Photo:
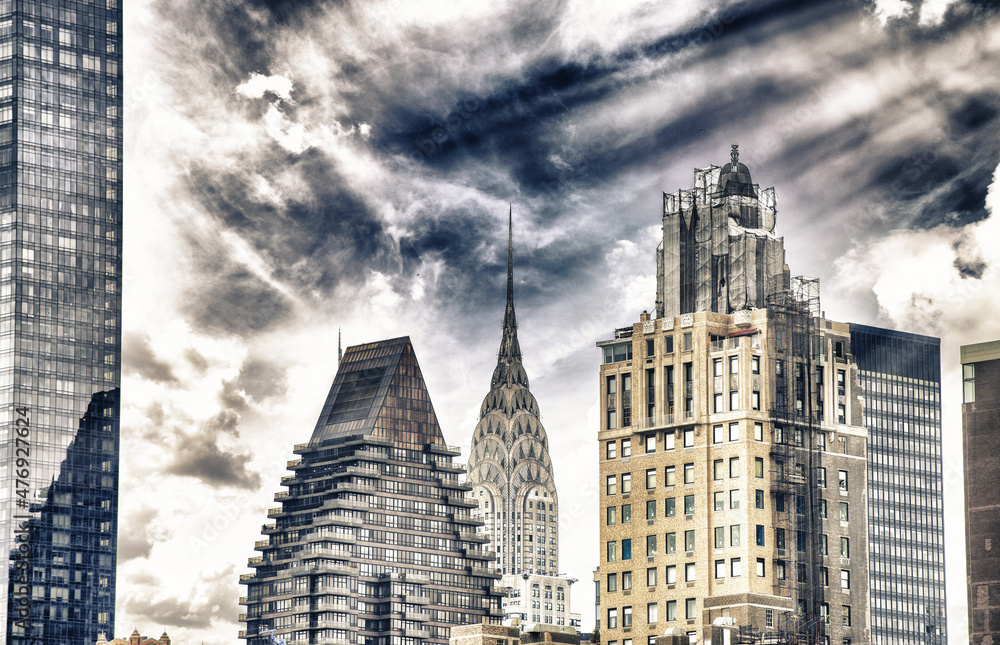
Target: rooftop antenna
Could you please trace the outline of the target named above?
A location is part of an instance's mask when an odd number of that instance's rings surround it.
[[[341,336],[341,330],[338,326],[338,370],[342,360],[343,351],[342,353]]]

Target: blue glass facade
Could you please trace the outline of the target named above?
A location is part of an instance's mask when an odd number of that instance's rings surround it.
[[[862,325],[851,324],[851,348],[857,364],[865,401],[865,423],[869,431],[868,455],[870,583],[872,644],[879,645],[902,643],[946,643],[946,615],[942,478],[940,388],[940,339]]]
[[[1,571],[8,594],[0,643],[92,643],[100,632],[113,633],[116,565],[121,319],[122,146],[121,7],[118,0],[60,1],[0,0],[0,442],[4,451],[0,513],[0,539],[11,560]]]

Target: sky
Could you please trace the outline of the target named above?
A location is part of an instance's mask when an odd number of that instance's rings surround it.
[[[338,330],[346,345],[410,335],[447,441],[467,451],[496,358],[503,316],[508,208],[513,212],[516,303],[524,362],[548,433],[561,505],[561,570],[578,580],[573,606],[593,625],[592,572],[598,561],[597,503],[598,351],[594,345],[653,308],[662,193],[692,186],[694,168],[725,164],[734,140],[756,183],[777,190],[778,224],[792,272],[819,278],[826,317],[942,337],[945,501],[950,641],[967,642],[958,350],[960,345],[1000,338],[1000,14],[997,3],[939,0],[771,2],[507,1],[130,0],[125,13],[125,182],[122,470],[116,634],[168,632],[177,643],[238,643],[239,583],[295,444],[307,441],[336,371]]]

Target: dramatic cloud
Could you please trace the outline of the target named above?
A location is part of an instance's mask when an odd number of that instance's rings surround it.
[[[169,363],[158,358],[150,344],[150,338],[143,334],[132,332],[126,332],[123,339],[123,351],[122,360],[124,369],[135,374],[139,377],[159,383],[171,383],[177,380]]]
[[[164,472],[174,475],[193,477],[212,487],[229,486],[251,490],[257,489],[261,483],[261,475],[246,468],[253,458],[252,453],[229,447],[223,444],[234,443],[240,436],[237,429],[238,415],[231,411],[225,411],[210,419],[193,432],[178,430],[173,440],[173,459],[164,468]]]

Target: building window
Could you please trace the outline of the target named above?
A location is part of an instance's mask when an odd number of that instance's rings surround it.
[[[801,495],[796,495],[796,514],[800,515],[804,515],[806,511],[806,500],[805,496]]]
[[[724,427],[721,425],[714,425],[713,428],[713,444],[718,444],[723,442],[724,438]]]
[[[751,356],[751,374],[760,374],[760,356]]]
[[[607,621],[609,629],[616,629],[618,626],[618,615],[617,608],[612,608],[607,610]]]
[[[613,541],[609,541],[606,546],[607,552],[607,562],[617,562],[617,542]]]
[[[731,457],[729,460],[729,478],[737,478],[740,476],[739,457]]]
[[[827,519],[828,515],[827,510],[827,500],[821,498],[818,501],[818,514],[821,519]]]
[[[673,431],[669,431],[664,434],[664,450],[674,450],[675,446],[675,435]]]
[[[721,511],[725,510],[725,491],[715,491],[714,494],[714,511]]]
[[[646,469],[646,486],[647,490],[656,488],[656,469],[655,468],[651,469]]]
[[[843,491],[848,491],[848,471],[840,470],[838,474],[839,488]]]
[[[756,546],[763,547],[765,546],[765,527],[762,525],[756,525],[755,530],[755,540]]]
[[[740,545],[740,525],[730,525],[730,546],[736,547]]]
[[[840,502],[839,506],[840,508],[840,522],[849,522],[849,504],[846,502]]]
[[[731,577],[741,577],[741,558],[732,558],[731,561]]]
[[[676,583],[676,565],[668,565],[665,568],[666,581],[665,579],[666,584],[670,585]]]
[[[654,624],[658,622],[658,604],[655,602],[647,604],[647,624]]]
[[[842,625],[846,627],[851,626],[851,605],[842,605]]]
[[[652,587],[656,586],[657,582],[657,567],[651,567],[647,569],[647,586]]]
[[[654,520],[656,517],[656,500],[648,500],[646,503],[646,520]]]
[[[713,480],[720,480],[724,478],[724,463],[725,463],[723,459],[718,459],[713,461]]]
[[[675,486],[675,466],[665,466],[665,486],[670,487]]]
[[[851,572],[846,569],[840,569],[840,589],[851,589]]]
[[[665,554],[672,554],[676,553],[676,534],[672,532],[665,535]]]
[[[686,530],[684,533],[684,537],[685,551],[690,552],[694,551],[695,547],[695,530]]]
[[[674,365],[664,366],[665,377],[664,380],[665,385],[664,387],[666,402],[666,413],[671,420],[674,413],[674,403],[675,399],[674,384]]]
[[[729,356],[729,371],[731,375],[738,375],[739,371],[739,358],[737,355]]]
[[[609,593],[617,591],[617,573],[611,573],[607,575],[607,590]]]
[[[740,505],[741,491],[738,489],[734,489],[730,491],[730,509],[739,509]]]
[[[721,579],[725,577],[725,559],[719,559],[715,561],[715,572],[714,577],[717,579]]]
[[[821,555],[828,555],[828,534],[820,534],[820,541],[819,550]]]
[[[763,441],[763,423],[754,423],[754,439],[757,441]],[[760,409],[755,407],[754,409]]]
[[[606,524],[610,526],[617,523],[617,506],[609,506],[606,510]]]
[[[621,476],[621,492],[624,496],[630,494],[631,490],[631,473],[623,473]]]
[[[654,453],[656,449],[656,438],[655,434],[653,435],[648,435],[645,439],[645,451],[647,454]],[[649,415],[652,416],[652,414]]]
[[[975,364],[963,364],[962,368],[963,378],[963,403],[975,403]]]
[[[623,628],[628,628],[632,626],[632,606],[624,606],[622,614],[622,624]]]
[[[729,409],[733,411],[739,410],[738,390],[731,390],[729,400]]]
[[[721,358],[713,359],[713,376],[720,379],[723,375],[723,364]]]
[[[608,475],[606,479],[606,494],[610,496],[617,494],[617,475]]]
[[[646,351],[646,356],[651,358],[654,354],[654,346],[655,340],[652,338],[648,338],[645,343]]]
[[[683,447],[689,448],[694,446],[694,429],[686,429],[683,433]]]
[[[631,388],[631,374],[626,373],[622,375],[622,398],[621,402],[622,414],[622,427],[627,427],[631,426],[631,407],[632,403]],[[623,449],[623,457],[626,456]]]
[[[683,335],[683,351],[692,351],[693,347],[693,336],[691,332],[685,332]]]
[[[671,497],[665,499],[665,506],[664,517],[675,517],[675,498]]]
[[[761,409],[760,404],[760,395],[759,391],[754,390],[751,394],[751,409],[755,411],[759,411]]]
[[[694,562],[689,562],[685,564],[685,581],[689,582],[696,580],[696,566]]]
[[[775,528],[775,547],[780,550],[785,550],[785,529],[781,528]]]
[[[628,591],[632,589],[632,571],[626,571],[622,573],[622,591]]]
[[[606,377],[606,422],[608,430],[617,428],[616,421],[616,376],[612,375]]]
[[[826,474],[826,467],[817,467],[817,485],[822,488],[826,488],[827,483]]]
[[[850,552],[849,537],[840,537],[840,554],[842,558],[850,558]]]
[[[774,562],[775,574],[776,579],[784,580],[786,576],[785,569],[785,562],[781,560],[777,560]]]
[[[673,600],[668,600],[670,601],[666,601],[665,610],[666,608],[666,621],[677,621],[677,601]]]
[[[774,628],[774,609],[765,609],[765,626],[768,628]]]
[[[622,524],[629,524],[631,521],[631,504],[626,504],[621,506],[621,520]]]
[[[693,484],[694,480],[694,463],[685,463],[684,466],[684,484]]]
[[[606,445],[606,459],[615,459],[617,456],[617,443],[614,441],[609,441]]]
[[[695,495],[686,495],[684,498],[684,515],[690,515],[694,513],[695,499]]]
[[[724,537],[725,533],[724,528],[725,527],[719,526],[714,528],[714,548],[720,549],[725,547],[725,542]]]
[[[820,567],[820,585],[825,587],[829,586],[829,582],[828,567]]]
[[[664,337],[664,353],[673,353],[674,349],[674,339],[672,335],[668,335]]]
[[[765,577],[765,558],[757,558],[756,563],[756,573],[757,577],[761,577],[761,578]]]
[[[729,441],[734,442],[739,441],[739,423],[729,423]]]
[[[761,457],[755,457],[754,464],[754,473],[756,478],[764,478],[764,459]]]
[[[755,492],[755,508],[760,509],[765,509],[764,502],[765,498],[764,491],[758,488]]]
[[[696,616],[696,598],[689,598],[685,600],[686,604],[686,609],[685,613],[686,619],[694,619]]]
[[[624,458],[631,456],[631,439],[623,439],[621,442],[622,451],[621,449],[621,456]]]
[[[632,556],[631,539],[622,539],[622,560],[630,560]]]
[[[693,417],[693,365],[690,361],[683,364],[685,393],[684,406],[685,417],[688,418]]]
[[[657,554],[657,537],[654,533],[654,535],[646,535],[646,551],[647,557],[655,557]]]

